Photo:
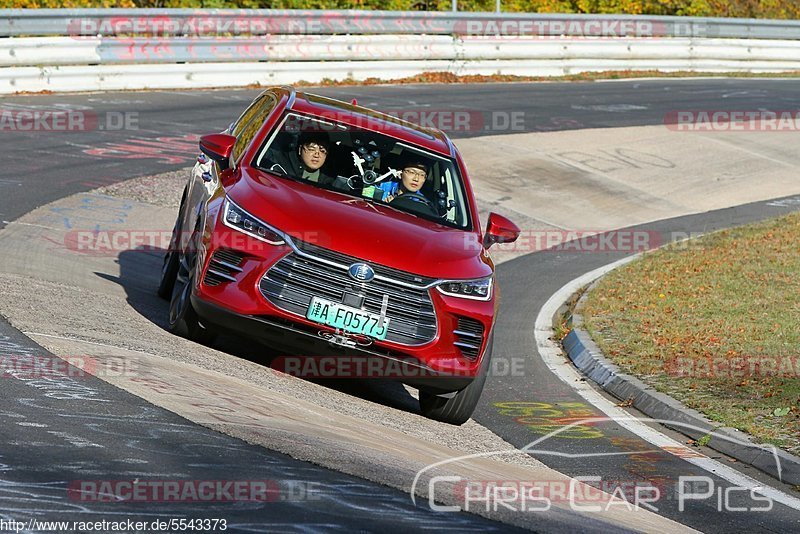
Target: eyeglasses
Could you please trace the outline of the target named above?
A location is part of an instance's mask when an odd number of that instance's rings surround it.
[[[408,174],[412,176],[415,176],[421,178],[425,178],[427,173],[424,171],[416,169],[412,169],[411,168],[407,169],[403,169],[403,172]]]
[[[326,147],[318,145],[314,143],[310,143],[302,146],[302,147],[305,152],[313,154],[314,153],[318,153],[322,155],[327,155],[328,150]]]

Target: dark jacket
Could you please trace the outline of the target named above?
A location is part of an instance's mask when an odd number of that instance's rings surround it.
[[[294,152],[274,151],[270,149],[267,154],[266,158],[267,162],[266,168],[271,169],[275,164],[279,165],[290,177],[302,179],[303,173],[305,169],[298,155]],[[326,174],[320,169],[318,184],[324,187],[329,187],[334,183],[334,178]]]

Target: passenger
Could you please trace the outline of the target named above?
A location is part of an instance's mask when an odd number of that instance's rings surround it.
[[[386,202],[390,202],[400,195],[410,195],[424,202],[429,203],[429,201],[420,191],[425,183],[428,169],[426,164],[419,160],[410,160],[402,166],[399,182],[395,181],[391,181],[380,184],[379,187],[383,192],[382,201]]]
[[[330,145],[330,141],[328,135],[322,132],[301,133],[298,144],[297,152],[283,153],[276,153],[270,158],[274,163],[271,168],[278,168],[284,171],[287,175],[316,183],[326,187],[331,185],[335,179],[322,172],[322,168],[326,161]]]

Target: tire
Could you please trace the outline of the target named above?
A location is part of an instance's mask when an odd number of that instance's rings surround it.
[[[453,397],[448,399],[420,390],[419,395],[420,408],[422,415],[431,419],[455,425],[462,425],[470,418],[476,407],[482,393],[488,374],[492,354],[493,338],[493,333],[487,343],[487,347],[477,376],[467,387],[457,392]]]
[[[179,263],[178,252],[174,249],[166,252],[163,262],[160,283],[157,292],[158,296],[165,300],[170,300],[178,271]]]
[[[191,297],[195,274],[194,253],[188,256],[175,250],[173,254],[177,259],[177,272],[174,278],[169,310],[168,329],[172,333],[202,344],[210,344],[216,339],[216,332],[203,326],[200,322],[197,314],[191,304]]]
[[[181,243],[180,234],[180,223],[187,193],[186,188],[183,193],[176,220],[173,229],[169,247],[164,256],[159,286],[157,292],[158,296],[167,301],[171,300],[171,297],[179,265],[179,251]]]
[[[170,300],[179,265],[179,257],[181,245],[180,233],[181,229],[180,225],[186,192],[184,192],[173,229],[171,238],[169,248],[165,254],[162,267],[160,283],[157,292],[158,296],[166,300]]]

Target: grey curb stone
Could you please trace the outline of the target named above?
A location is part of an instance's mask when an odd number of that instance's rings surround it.
[[[583,320],[580,313],[589,290],[579,299],[572,317],[572,329],[562,343],[570,359],[579,370],[609,393],[622,401],[632,400],[632,406],[653,419],[672,422],[662,424],[695,440],[711,435],[707,446],[739,461],[752,466],[785,483],[800,485],[800,458],[775,447],[755,444],[749,435],[732,428],[721,428],[696,411],[685,406],[673,398],[654,389],[635,377],[624,373],[605,356],[583,328]]]

